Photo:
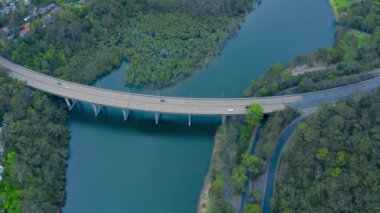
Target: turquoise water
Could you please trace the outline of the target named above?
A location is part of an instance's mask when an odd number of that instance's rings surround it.
[[[95,118],[89,104],[83,103],[71,112],[70,122],[71,136],[69,165],[67,173],[67,199],[64,212],[149,212],[178,213],[195,212],[201,188],[209,167],[215,130],[220,123],[220,118],[193,116],[191,128],[187,126],[187,116],[162,115],[159,125],[154,125],[154,115],[150,113],[133,112],[127,122],[123,122],[121,111],[109,108],[103,109],[99,117]],[[208,97],[240,97],[252,79],[257,79],[267,68],[275,63],[289,60],[299,54],[311,52],[316,49],[332,45],[335,31],[332,12],[327,0],[263,0],[263,4],[247,17],[236,37],[229,41],[221,54],[206,68],[198,71],[188,79],[178,82],[175,86],[159,91],[146,89],[138,92],[153,94],[179,96]],[[131,88],[124,87],[124,70],[128,63],[123,63],[121,67],[97,82],[95,86],[125,91],[137,91]]]

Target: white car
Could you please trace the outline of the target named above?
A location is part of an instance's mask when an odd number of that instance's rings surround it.
[[[231,108],[226,111],[230,112],[233,112],[234,110],[235,109]]]

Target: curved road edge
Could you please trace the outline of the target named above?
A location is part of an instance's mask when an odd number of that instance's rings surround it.
[[[242,194],[241,197],[241,202],[239,212],[243,212],[245,205],[247,201],[248,191],[249,191],[251,174],[248,170],[246,174],[247,175],[247,179],[245,182],[244,187],[245,185],[245,190]],[[255,128],[253,135],[252,143],[250,148],[249,153],[250,156],[254,155],[255,150],[257,143],[259,139],[259,131],[262,126],[263,125],[259,125],[259,126]]]
[[[265,189],[263,204],[263,213],[270,213],[271,211],[270,200],[272,196],[274,191],[276,174],[278,165],[281,157],[282,151],[286,144],[289,140],[300,123],[305,120],[306,116],[310,114],[311,113],[304,113],[291,122],[282,133],[280,137],[279,141],[274,154],[270,161],[267,172],[267,175]]]

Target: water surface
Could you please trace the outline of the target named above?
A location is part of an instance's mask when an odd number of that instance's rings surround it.
[[[187,126],[187,116],[163,115],[159,125],[154,125],[154,114],[148,113],[134,112],[127,122],[123,122],[122,115],[119,110],[107,108],[96,119],[88,104],[82,104],[71,113],[70,126],[71,131],[70,154],[67,176],[67,200],[63,212],[72,212],[91,213],[95,212],[178,213],[195,212],[199,195],[210,161],[215,130],[220,122],[220,118],[210,117],[194,117],[191,128]],[[289,60],[299,54],[308,53],[320,48],[333,45],[334,29],[333,16],[327,0],[263,0],[263,4],[247,17],[236,37],[229,41],[221,54],[206,68],[198,71],[189,78],[163,91],[146,90],[138,91],[143,93],[178,96],[209,97],[240,97],[252,79],[257,79],[267,68],[275,63]],[[95,86],[125,91],[136,91],[133,89],[124,87],[124,70],[128,63],[123,63],[122,67],[97,82]]]

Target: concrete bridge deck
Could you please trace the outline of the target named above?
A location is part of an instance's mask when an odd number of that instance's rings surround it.
[[[349,95],[356,89],[367,91],[374,89],[380,85],[380,77],[349,85],[332,89],[315,92],[292,95],[282,96],[243,98],[194,98],[176,97],[156,96],[122,92],[104,89],[75,83],[48,76],[31,70],[27,68],[14,63],[4,58],[0,57],[0,66],[9,69],[9,76],[18,80],[25,81],[28,86],[58,96],[65,98],[70,108],[70,104],[74,104],[78,101],[85,102],[93,104],[96,116],[103,106],[122,109],[126,119],[126,110],[134,110],[158,113],[165,113],[195,115],[243,115],[247,106],[253,103],[259,103],[263,108],[265,113],[269,113],[274,111],[283,109],[288,105],[300,110],[306,110],[318,107],[323,102],[335,102],[341,98]]]

